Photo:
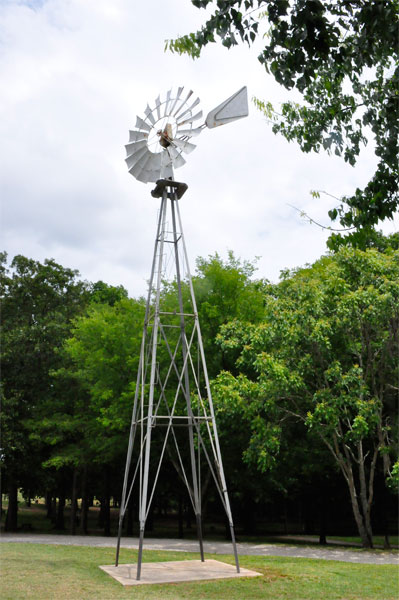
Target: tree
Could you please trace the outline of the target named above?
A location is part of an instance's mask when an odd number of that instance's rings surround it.
[[[91,305],[86,314],[78,318],[74,323],[71,337],[65,342],[65,349],[72,362],[68,373],[76,378],[90,396],[90,410],[95,422],[93,426],[98,429],[91,442],[105,461],[109,452],[113,452],[111,443],[106,432],[128,431],[130,422],[133,399],[144,315],[144,301],[124,298],[113,305],[95,303]]]
[[[95,283],[91,285],[91,303],[106,304],[114,306],[116,302],[128,297],[128,293],[126,289],[121,285],[117,286],[112,286],[107,284],[100,280]]]
[[[58,377],[68,379],[79,387],[80,393],[73,406],[73,420],[77,427],[78,439],[69,449],[66,458],[64,444],[60,445],[53,457],[53,461],[60,459],[72,459],[86,477],[99,469],[95,491],[100,500],[105,534],[110,534],[110,496],[119,498],[122,472],[119,467],[125,460],[134,394],[144,314],[144,301],[127,298],[124,292],[118,296],[119,288],[104,288],[96,284],[94,299],[86,314],[75,320],[71,336],[65,343],[65,367],[57,372]],[[82,490],[83,502],[86,494]],[[102,299],[97,298],[100,290]]]
[[[296,140],[303,152],[325,150],[341,156],[351,165],[355,164],[362,145],[372,136],[378,164],[374,174],[363,190],[356,189],[352,196],[343,198],[340,206],[329,211],[331,220],[339,219],[343,227],[363,230],[365,235],[380,220],[393,217],[399,206],[397,170],[399,123],[399,1],[395,0],[216,0],[191,0],[197,8],[216,8],[214,12],[199,31],[165,43],[172,52],[187,53],[194,58],[199,57],[202,49],[218,37],[228,49],[240,40],[251,45],[260,37],[262,25],[266,20],[271,29],[263,37],[265,45],[257,58],[280,84],[289,90],[295,89],[303,95],[303,103],[289,102],[282,103],[280,115],[268,101],[255,100],[257,107],[271,120],[273,133],[280,133],[288,140]]]
[[[236,353],[223,349],[216,344],[216,338],[221,326],[236,318],[244,322],[255,323],[260,321],[263,315],[263,293],[265,281],[253,279],[256,268],[254,263],[236,258],[231,250],[225,261],[216,253],[205,258],[198,258],[196,262],[196,272],[192,278],[205,353],[209,377],[214,377],[223,369],[235,371]],[[243,499],[255,498],[254,488],[258,488],[259,496],[259,482],[253,477],[254,486],[249,484],[243,493],[242,486],[243,470],[249,470],[242,463],[239,441],[246,434],[239,426],[239,421],[222,422],[219,432],[225,469],[229,479],[229,493],[235,504],[243,505]],[[177,310],[177,285],[174,281],[164,286],[161,303],[164,310],[172,312]],[[205,463],[203,484],[201,488],[203,499],[203,515],[206,511],[206,506],[212,504],[212,486],[207,487],[211,480],[209,467]],[[184,282],[182,288],[184,312],[192,313],[188,283]],[[198,349],[194,340],[191,350],[194,361]],[[207,395],[203,380],[199,379],[204,399]],[[172,382],[170,392],[173,398],[176,388],[176,382]],[[204,444],[208,445],[208,435],[205,429],[203,437]],[[190,322],[186,322],[187,336],[190,340]],[[168,357],[163,361],[159,352],[161,367],[163,363],[168,365]],[[248,518],[243,509],[242,516],[248,521],[253,517]],[[179,472],[178,460],[174,460],[176,467]],[[179,328],[174,329],[177,340]],[[179,410],[184,411],[186,406],[180,405]],[[193,407],[197,400],[192,397]],[[180,324],[176,316],[175,325]],[[168,341],[173,333],[168,334]],[[207,452],[212,452],[210,447]]]
[[[31,424],[43,418],[44,406],[50,407],[57,401],[57,390],[48,373],[61,365],[60,349],[69,333],[72,319],[82,311],[88,300],[87,284],[78,280],[78,272],[63,267],[51,259],[40,262],[18,255],[12,261],[10,267],[7,266],[7,254],[1,253],[2,347],[1,367],[2,375],[1,395],[2,399],[2,445],[1,466],[9,496],[9,507],[7,517],[7,527],[14,531],[17,526],[17,491],[20,486],[32,491],[32,486],[40,484],[41,463],[46,457],[41,439],[30,440]]]
[[[363,251],[345,248],[335,255],[320,259],[312,267],[284,273],[281,283],[270,286],[266,298],[265,317],[262,323],[251,326],[235,321],[223,327],[219,340],[222,347],[241,350],[237,364],[242,372],[236,376],[224,372],[215,380],[218,411],[232,410],[231,406],[237,406],[251,426],[251,437],[244,455],[246,460],[256,464],[261,471],[269,470],[277,462],[287,418],[295,420],[317,435],[334,458],[348,486],[353,514],[364,546],[372,546],[371,517],[376,469],[380,460],[386,478],[395,477],[395,469],[392,465],[397,448],[397,411],[399,364],[397,351],[399,339],[399,252],[394,250],[380,253],[374,249]]]
[[[85,449],[81,456],[90,456],[92,462],[104,465],[111,465],[123,462],[126,452],[136,381],[142,330],[144,322],[144,301],[122,298],[111,306],[97,302],[92,304],[85,315],[80,316],[74,323],[71,337],[65,342],[65,350],[71,363],[58,372],[60,377],[67,376],[77,381],[88,398],[88,402],[75,402],[74,421],[78,427],[79,445],[86,439],[91,450]],[[193,278],[200,321],[206,347],[207,362],[212,376],[216,376],[221,368],[235,368],[230,352],[223,352],[214,342],[221,325],[234,318],[256,322],[263,316],[263,282],[251,280],[255,267],[247,261],[241,262],[231,252],[225,262],[217,254],[206,259],[198,259],[197,272]],[[177,297],[176,282],[164,282],[161,304],[162,310],[171,312],[169,325],[179,324],[179,317],[176,313]],[[76,451],[80,449],[74,437],[73,446],[66,446],[63,437],[52,456],[53,465],[58,461],[76,460]],[[156,355],[162,377],[170,362],[170,357],[165,347],[161,344]],[[163,468],[157,488],[158,493],[170,488],[170,473],[165,477]],[[176,380],[170,375],[164,394],[174,397],[176,390]],[[190,295],[187,282],[183,282],[183,296],[185,311],[192,312],[188,304]],[[172,345],[173,335],[179,336],[179,328],[170,327],[168,342]],[[153,436],[153,453],[157,452],[158,437]],[[99,290],[103,300],[104,294],[100,286],[96,286],[96,297]],[[113,491],[119,495],[119,486]]]
[[[256,271],[256,262],[242,261],[234,256],[234,252],[230,251],[225,261],[216,253],[206,258],[199,257],[196,262],[196,273],[193,279],[193,283],[199,314],[199,318],[204,344],[209,375],[214,378],[222,369],[234,371],[235,365],[234,355],[221,349],[216,342],[216,338],[221,326],[236,318],[244,322],[255,323],[262,319],[264,310],[263,301],[263,293],[266,283],[261,279],[253,279]]]

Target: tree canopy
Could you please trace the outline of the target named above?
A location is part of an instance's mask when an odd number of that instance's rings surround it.
[[[260,323],[249,326],[236,320],[223,327],[218,339],[222,347],[241,350],[237,363],[241,374],[221,373],[217,379],[216,388],[220,411],[236,411],[243,414],[253,432],[243,457],[263,471],[274,466],[287,428],[287,418],[299,422],[320,437],[339,467],[348,486],[354,516],[364,545],[372,544],[371,514],[376,468],[379,460],[385,477],[393,476],[398,450],[397,427],[399,316],[399,253],[392,251],[384,254],[372,249],[365,251],[344,248],[334,256],[322,258],[311,267],[285,273],[281,282],[269,288],[265,298],[265,316]]]
[[[381,220],[393,217],[399,206],[397,157],[398,153],[399,115],[399,0],[192,0],[193,6],[215,10],[200,30],[166,42],[166,46],[173,52],[186,53],[195,58],[199,57],[202,49],[219,38],[227,49],[241,42],[251,45],[260,38],[266,26],[270,27],[262,38],[264,46],[257,58],[280,84],[289,90],[295,89],[302,94],[303,102],[284,102],[278,111],[267,100],[255,99],[256,106],[272,121],[273,132],[282,134],[287,140],[296,140],[303,152],[326,150],[342,157],[351,165],[355,165],[362,147],[371,136],[378,164],[375,171],[364,189],[356,189],[351,196],[343,198],[341,204],[328,212],[332,220],[338,219],[343,227],[367,231]]]
[[[89,293],[87,284],[79,280],[77,271],[62,267],[51,259],[40,262],[18,255],[7,266],[7,254],[1,253],[1,263],[2,339],[1,369],[2,375],[1,389],[2,407],[1,421],[2,441],[1,467],[6,479],[6,486],[12,490],[12,510],[9,525],[14,530],[16,526],[16,487],[33,490],[40,487],[39,468],[48,455],[42,452],[43,447],[41,438],[30,439],[31,425],[48,416],[54,419],[53,411],[63,394],[50,377],[50,371],[62,365],[61,349],[70,332],[71,319],[82,312],[88,301]]]
[[[284,272],[278,285],[254,278],[255,264],[235,258],[232,252],[225,261],[216,254],[199,260],[193,280],[212,384],[223,457],[235,514],[247,533],[253,532],[257,512],[264,515],[266,505],[273,507],[276,522],[287,522],[287,505],[295,512],[301,503],[309,521],[328,520],[331,509],[330,494],[338,494],[336,505],[351,506],[365,544],[371,544],[371,506],[375,515],[392,514],[392,497],[398,483],[397,440],[397,414],[399,282],[397,239],[386,239],[380,250],[344,248],[305,268]],[[81,532],[87,532],[87,515],[90,498],[99,498],[105,533],[110,533],[110,499],[120,499],[123,466],[128,438],[144,315],[144,299],[129,299],[124,288],[79,281],[77,273],[48,259],[43,264],[18,255],[7,268],[6,257],[2,254],[2,442],[0,466],[9,495],[8,526],[16,528],[17,489],[29,496],[41,495],[58,502],[56,529],[64,528],[63,510],[67,499],[71,499],[71,533],[76,527],[77,498],[81,498]],[[178,476],[170,466],[162,473],[157,490],[158,505],[176,507],[184,503]],[[162,293],[163,307],[170,307],[171,324],[175,318],[176,283],[165,281]],[[204,506],[213,507],[214,499],[204,469]],[[187,282],[183,282],[184,310],[191,311]],[[159,351],[159,370],[167,368],[170,358]],[[175,394],[175,383],[169,381],[164,394]],[[128,531],[132,532],[134,505],[130,513]],[[342,496],[346,481],[350,503]],[[341,486],[338,478],[338,469],[343,476]]]

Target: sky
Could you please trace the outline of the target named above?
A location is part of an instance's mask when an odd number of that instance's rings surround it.
[[[230,249],[243,260],[258,260],[257,276],[277,282],[281,270],[312,263],[325,253],[329,232],[311,224],[299,214],[300,209],[319,222],[328,226],[327,211],[338,203],[332,196],[339,198],[366,184],[376,165],[371,146],[364,149],[355,168],[328,154],[302,154],[297,146],[272,133],[270,126],[250,101],[253,96],[272,102],[277,109],[280,102],[299,98],[280,87],[256,60],[258,47],[241,46],[228,50],[217,44],[209,45],[198,60],[165,52],[165,40],[199,29],[207,14],[183,0],[0,0],[0,150],[1,248],[12,258],[18,253],[40,261],[51,257],[64,266],[79,270],[83,279],[124,286],[133,297],[145,294],[151,265],[159,200],[152,198],[153,183],[143,184],[129,174],[124,159],[130,130],[135,127],[136,115],[143,117],[146,105],[154,106],[156,97],[181,86],[199,96],[204,115],[246,84],[251,109],[248,118],[214,129],[206,129],[194,141],[197,147],[187,158],[187,164],[175,171],[175,179],[189,185],[180,207],[188,252],[193,272],[196,258],[218,254],[225,259]],[[398,219],[383,225],[386,233],[398,230]],[[329,192],[314,200],[311,189]]]

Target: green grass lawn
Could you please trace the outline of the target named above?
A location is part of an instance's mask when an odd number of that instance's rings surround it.
[[[240,557],[241,566],[263,573],[262,577],[186,583],[136,586],[125,588],[99,569],[99,565],[113,564],[115,555],[114,548],[99,548],[17,543],[1,543],[0,547],[2,580],[1,595],[2,600],[48,599],[77,600],[95,599],[108,600],[130,598],[152,600],[182,599],[199,600],[253,600],[257,599],[312,600],[397,600],[399,591],[397,566],[389,565],[367,565],[309,559],[273,557]],[[197,554],[184,553],[145,551],[144,561],[186,560],[192,558],[198,558]],[[120,563],[134,563],[137,555],[135,551],[121,549]],[[232,556],[206,555],[211,558],[233,564]]]

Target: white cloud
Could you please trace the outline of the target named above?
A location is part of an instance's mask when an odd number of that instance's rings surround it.
[[[1,171],[0,190],[3,207],[2,230],[3,246],[11,256],[18,253],[40,260],[50,256],[66,266],[79,269],[84,278],[125,285],[134,296],[145,292],[151,260],[158,202],[150,196],[151,184],[143,185],[128,174],[124,162],[124,145],[137,114],[142,116],[145,106],[173,86],[183,85],[198,94],[205,114],[240,87],[248,84],[249,94],[279,102],[286,94],[264,71],[256,59],[256,49],[238,48],[228,51],[217,45],[207,48],[199,61],[164,53],[164,40],[191,31],[201,24],[203,15],[186,0],[154,0],[142,3],[125,0],[46,0],[39,2],[3,2],[0,8],[0,75],[3,87],[0,102]],[[337,196],[349,193],[368,180],[375,161],[371,151],[364,153],[355,170],[336,158],[301,154],[296,146],[274,136],[260,115],[252,108],[249,118],[216,130],[204,131],[186,165],[175,174],[190,186],[181,203],[187,246],[193,263],[196,256],[233,249],[238,256],[250,259],[260,254],[259,274],[276,280],[280,269],[314,261],[325,249],[327,232],[306,224],[289,204],[305,210],[316,220],[326,223],[326,211],[335,202],[326,196],[316,202],[309,196],[309,189],[323,189]]]

